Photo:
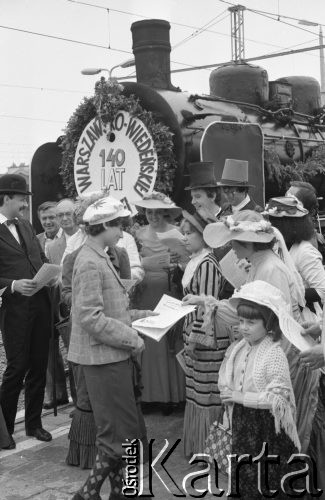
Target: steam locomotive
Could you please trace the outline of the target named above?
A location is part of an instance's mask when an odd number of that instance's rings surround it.
[[[174,151],[178,166],[174,186],[173,197],[177,203],[184,198],[184,188],[188,181],[186,175],[187,163],[200,160],[202,137],[208,126],[215,122],[223,122],[237,124],[252,124],[261,128],[264,145],[265,160],[261,154],[261,173],[265,168],[265,199],[282,191],[275,181],[271,179],[268,171],[267,156],[270,152],[275,155],[280,165],[294,165],[298,162],[304,162],[312,152],[325,145],[324,110],[321,106],[320,88],[316,79],[305,76],[293,76],[283,78],[270,82],[265,69],[242,62],[223,65],[212,71],[210,78],[210,95],[191,94],[173,86],[171,82],[170,63],[171,46],[169,36],[170,24],[163,20],[142,20],[131,25],[137,82],[123,82],[123,93],[127,96],[133,95],[137,97],[142,107],[149,111],[173,133]],[[61,155],[59,142],[42,145],[35,153],[32,163],[32,185],[35,195],[33,200],[35,209],[44,199],[54,199],[65,194],[58,172]],[[319,195],[325,196],[325,176],[321,173],[316,181]],[[218,158],[215,159],[218,171],[216,176],[220,177],[223,164],[218,164]],[[236,158],[236,142],[233,143],[231,157]]]

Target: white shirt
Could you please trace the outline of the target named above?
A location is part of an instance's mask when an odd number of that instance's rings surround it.
[[[61,260],[61,267],[66,256],[73,252],[83,245],[87,238],[87,235],[83,229],[79,228],[78,231],[71,236],[67,239],[66,238],[67,245]]]
[[[132,235],[128,233],[123,231],[123,236],[117,244],[118,247],[126,249],[130,262],[131,272],[131,277],[133,280],[137,280],[138,283],[142,281],[144,277],[145,273],[140,261],[140,258],[135,240]]]
[[[239,211],[245,207],[251,200],[249,195],[247,194],[243,201],[236,205],[237,206],[232,205],[232,209],[233,213],[235,213]]]
[[[9,230],[12,234],[18,243],[20,244],[20,241],[16,226],[14,225],[16,224],[9,224],[11,225],[7,226]],[[8,219],[7,217],[0,213],[0,224],[5,224]]]

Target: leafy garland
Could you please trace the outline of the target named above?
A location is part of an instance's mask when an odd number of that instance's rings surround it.
[[[156,150],[158,159],[158,170],[154,189],[170,196],[173,192],[177,163],[174,153],[173,134],[168,127],[163,124],[154,117],[153,113],[143,109],[134,95],[126,96],[123,93],[123,86],[114,81],[106,81],[103,77],[95,84],[95,95],[89,98],[84,98],[69,120],[65,131],[65,135],[61,145],[63,152],[62,163],[60,167],[60,171],[67,196],[74,197],[77,195],[74,179],[74,158],[79,139],[86,125],[96,116],[100,116],[104,124],[112,123],[118,111],[127,111],[132,115],[138,117],[146,126],[152,136]]]
[[[284,194],[290,184],[290,182],[295,180],[299,181],[312,182],[316,175],[325,175],[325,145],[320,145],[312,150],[311,154],[304,162],[300,162],[284,165],[281,164],[275,146],[265,149],[264,153],[265,169],[265,176],[266,186],[268,181],[275,183],[280,194]]]

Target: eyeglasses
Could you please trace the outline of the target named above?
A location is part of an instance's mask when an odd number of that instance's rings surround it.
[[[57,213],[57,217],[59,218],[63,218],[64,216],[68,217],[72,217],[73,213],[74,212],[69,211],[71,212],[63,212]]]

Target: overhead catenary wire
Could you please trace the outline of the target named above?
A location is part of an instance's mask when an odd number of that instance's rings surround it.
[[[19,28],[8,26],[0,25],[0,28],[33,35],[40,36],[46,38],[59,40],[72,43],[98,48],[129,54],[133,54],[131,52],[126,50],[110,47],[103,45],[71,39],[54,35],[45,34],[45,33],[36,32]]]
[[[198,36],[203,33],[209,28],[221,22],[227,17],[229,16],[229,14],[226,9],[216,16],[210,21],[201,27],[197,29],[192,33],[179,42],[175,44],[172,48],[174,50],[188,41]],[[225,15],[222,19],[218,19],[226,13],[227,12],[226,17]]]
[[[314,35],[318,35],[315,32],[290,23],[285,22],[280,18],[284,18],[294,20],[298,22],[302,20],[301,19],[295,18],[289,16],[285,16],[280,14],[277,14],[250,8],[246,6],[242,6],[248,11],[259,15],[264,15],[264,17],[268,18],[275,21],[285,24],[297,29],[310,33]],[[224,4],[226,4],[233,7],[237,5],[226,0],[217,0],[220,2]],[[318,23],[313,23],[319,25],[323,26],[322,24]],[[314,22],[308,21],[306,21],[312,23]],[[270,17],[270,16],[274,16],[275,17]]]
[[[40,121],[44,122],[55,123],[66,124],[66,121],[59,120],[55,120],[42,118],[34,117],[22,116],[7,114],[0,114],[0,118],[18,119],[34,121]]]
[[[142,19],[151,19],[151,17],[138,13],[116,9],[110,8],[110,11],[117,13],[141,18]],[[78,4],[90,7],[99,8],[97,9],[107,10],[107,7],[102,6],[95,4],[78,0],[66,0],[72,3]],[[252,39],[247,37],[244,39],[248,42],[256,43],[256,44],[274,47],[278,48],[282,48],[281,46],[259,40]],[[188,25],[190,24],[181,23],[169,20],[169,23],[172,25],[190,29],[198,30],[199,28],[198,26]],[[231,34],[217,31],[206,28],[205,32],[229,38],[231,37]],[[236,5],[229,2],[223,2],[229,5]]]

